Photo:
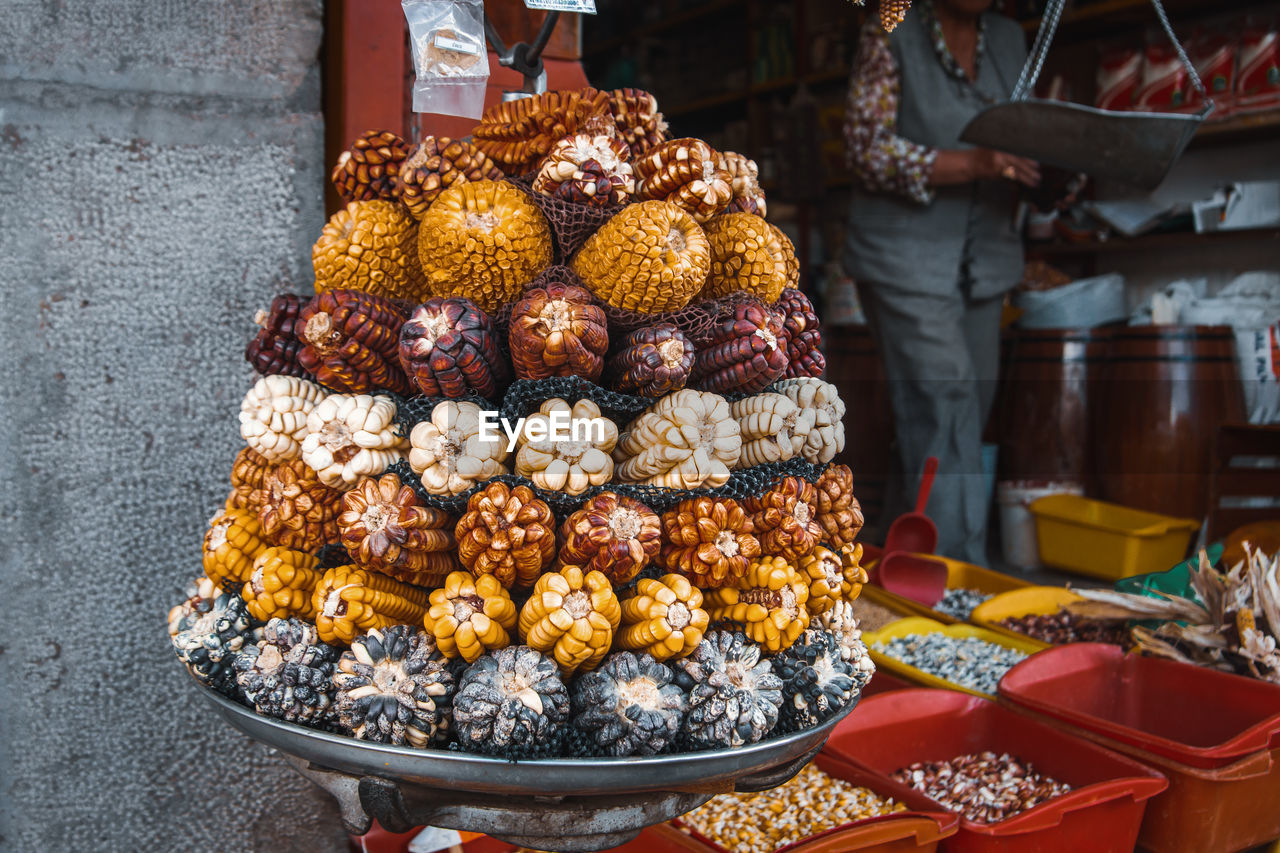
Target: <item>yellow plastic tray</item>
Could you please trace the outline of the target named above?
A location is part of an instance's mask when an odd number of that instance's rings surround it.
[[[1055,614],[1064,606],[1072,602],[1081,600],[1081,596],[1064,587],[1048,586],[1031,586],[1024,588],[1001,593],[974,608],[969,619],[971,623],[1000,634],[1036,643],[1042,648],[1048,648],[1049,644],[997,624],[1006,618],[1023,616],[1032,614],[1041,615]]]
[[[922,556],[946,563],[948,575],[946,585],[947,589],[967,587],[991,595],[1030,586],[1028,581],[972,564],[936,555],[922,554]],[[949,625],[963,622],[919,602],[904,597],[873,584],[865,584],[861,594],[871,601],[902,613],[924,617]]]
[[[942,633],[952,637],[975,637],[998,645],[1032,654],[1045,648],[1045,644],[1017,635],[1009,636],[965,623],[945,625],[935,620],[923,617],[908,617],[892,623],[879,631],[864,633],[862,637],[876,666],[891,672],[913,683],[923,686],[950,689],[994,700],[994,695],[967,688],[930,674],[877,651],[872,646],[878,642],[886,642],[892,638],[915,634]]]
[[[1035,518],[1040,558],[1045,565],[1111,581],[1135,575],[1166,570],[1184,560],[1192,536],[1199,528],[1198,521],[1167,516],[1073,495],[1058,494],[1044,497],[1032,502],[1029,508]]]

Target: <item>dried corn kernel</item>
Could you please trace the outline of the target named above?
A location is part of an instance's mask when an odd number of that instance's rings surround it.
[[[703,806],[680,819],[681,828],[693,831],[735,853],[767,853],[817,834],[855,821],[906,810],[906,805],[881,796],[870,790],[831,776],[812,764],[791,780],[776,788],[757,794],[725,794],[716,797]]]

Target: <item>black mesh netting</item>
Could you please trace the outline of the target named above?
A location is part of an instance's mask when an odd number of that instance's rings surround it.
[[[532,188],[535,175],[529,174],[505,179],[510,183],[525,192],[533,202],[542,212],[548,221],[555,245],[555,256],[558,263],[565,263],[586,241],[593,234],[618,212],[622,209],[624,205],[611,205],[601,208],[567,202],[535,192]]]
[[[620,429],[660,399],[631,395],[607,389],[576,376],[533,380],[516,380],[507,387],[501,405],[491,400],[474,395],[455,398],[420,396],[402,396],[386,390],[368,392],[390,398],[396,405],[395,421],[402,436],[407,438],[416,424],[429,420],[436,406],[444,402],[472,402],[484,411],[496,411],[513,424],[520,418],[537,411],[544,401],[559,397],[572,404],[582,399],[589,399],[599,407],[602,415],[615,423]],[[761,393],[776,391],[776,383],[756,392],[718,394],[730,403]],[[331,387],[322,385],[330,393],[345,393]]]
[[[534,380],[516,380],[507,388],[500,406],[489,400],[474,395],[459,399],[475,403],[483,410],[495,410],[511,424],[536,411],[547,399],[560,398],[572,404],[582,399],[592,400],[600,409],[602,415],[612,421],[621,429],[646,409],[658,402],[657,398],[640,397],[610,390],[579,377],[574,376]],[[408,435],[416,424],[430,419],[433,409],[448,398],[419,396],[405,397],[387,393],[397,404],[397,421],[404,436]],[[761,392],[720,395],[731,403],[759,393],[776,390],[772,384]]]
[[[611,335],[616,335],[619,339],[632,330],[662,323],[669,323],[676,326],[697,347],[704,347],[709,340],[711,331],[722,314],[740,304],[760,303],[757,298],[745,292],[736,292],[722,298],[694,303],[680,310],[655,314],[628,310],[606,305],[604,307]]]
[[[562,398],[571,404],[584,398],[593,401],[601,410],[602,415],[621,427],[655,403],[655,399],[629,395],[609,390],[579,377],[574,376],[534,380],[518,380],[509,387],[504,398],[501,412],[503,417],[514,424],[517,419],[536,411],[547,399]]]
[[[469,498],[490,482],[501,482],[513,487],[524,484],[551,507],[559,520],[578,509],[588,499],[605,492],[613,492],[639,501],[658,513],[664,512],[682,500],[702,496],[731,498],[738,500],[761,495],[780,479],[792,476],[815,482],[826,469],[827,464],[812,464],[798,457],[785,462],[771,463],[731,472],[728,482],[720,487],[688,490],[667,488],[638,484],[612,483],[592,487],[578,495],[540,489],[531,480],[514,474],[500,475],[459,495],[443,496],[430,494],[421,485],[420,479],[412,470],[407,461],[397,462],[387,469],[415,489],[419,497],[426,505],[456,514],[465,512]]]

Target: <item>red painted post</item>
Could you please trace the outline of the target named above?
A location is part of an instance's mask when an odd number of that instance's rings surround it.
[[[404,133],[406,26],[400,3],[395,0],[328,0],[326,5],[324,65],[325,158],[330,168],[341,152],[361,133],[367,130],[387,129],[397,133]],[[326,187],[326,208],[330,213],[337,209],[340,201],[331,187]]]

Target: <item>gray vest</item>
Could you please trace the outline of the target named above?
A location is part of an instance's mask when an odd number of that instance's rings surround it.
[[[981,181],[967,185],[937,187],[934,201],[927,206],[898,196],[868,192],[855,184],[843,260],[846,268],[856,279],[922,293],[941,294],[954,292],[961,279],[966,258],[973,297],[993,297],[1011,288],[1022,278],[1023,242],[1012,226],[1016,193],[1007,181]],[[955,78],[943,69],[922,16],[914,7],[890,37],[890,45],[898,66],[901,82],[896,132],[908,140],[936,148],[958,149],[971,147],[958,141],[966,122],[989,104],[1008,99],[1026,56],[1025,40],[1019,25],[1006,17],[985,13],[985,47],[975,85]]]

